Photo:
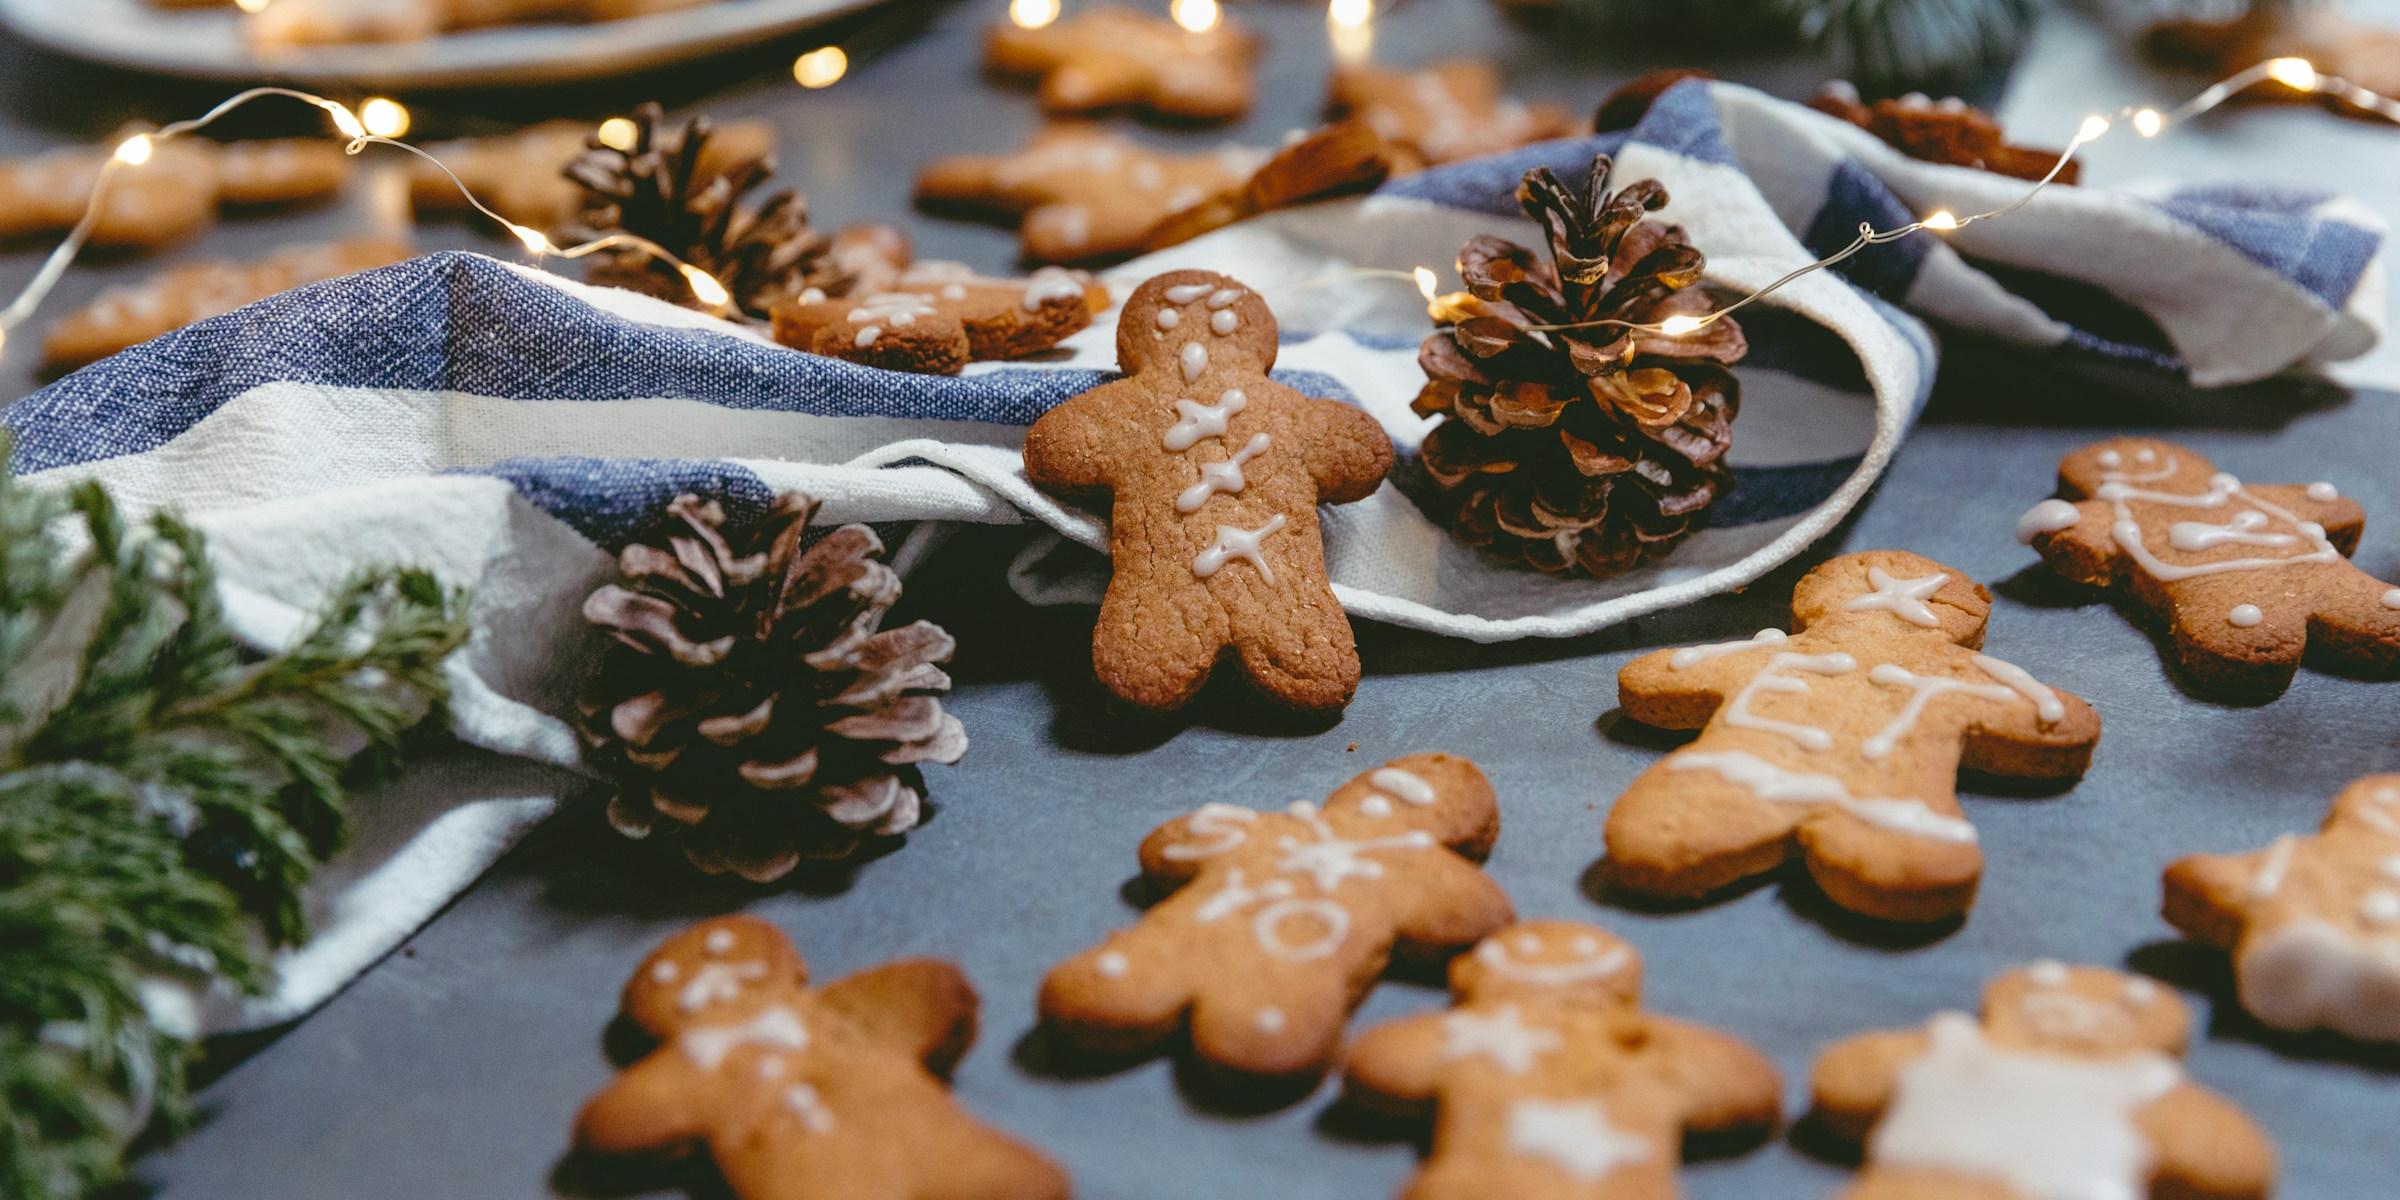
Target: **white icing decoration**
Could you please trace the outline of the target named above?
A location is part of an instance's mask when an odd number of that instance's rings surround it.
[[[1559,986],[1605,978],[1615,974],[1626,966],[1631,957],[1626,947],[1618,946],[1601,954],[1598,941],[1587,938],[1578,938],[1573,948],[1585,960],[1565,962],[1529,962],[1513,956],[1498,941],[1487,941],[1476,948],[1475,956],[1482,965],[1496,974],[1516,981],[1545,986]],[[1531,947],[1519,946],[1524,953],[1536,953],[1542,948],[1536,937]]]
[[[1336,837],[1330,828],[1318,821],[1314,842],[1288,837],[1277,839],[1284,856],[1276,864],[1281,871],[1307,875],[1321,892],[1335,892],[1343,880],[1350,878],[1379,878],[1385,873],[1382,864],[1364,856],[1373,851],[1389,849],[1427,849],[1436,845],[1432,835],[1421,830],[1380,838],[1358,840]]]
[[[1205,405],[1191,399],[1179,399],[1175,402],[1180,420],[1163,435],[1163,446],[1170,451],[1181,452],[1205,439],[1224,435],[1227,431],[1229,419],[1247,406],[1246,396],[1239,389],[1229,389],[1221,394],[1216,405]]]
[[[2027,973],[2030,980],[2040,986],[2053,988],[2063,986],[2069,981],[2069,975],[2065,965],[2055,960],[2040,960],[2030,966]]]
[[[1105,951],[1095,959],[1094,967],[1098,974],[1106,978],[1121,978],[1127,975],[1130,969],[1130,963],[1125,955],[1116,951]]]
[[[774,1056],[763,1056],[759,1061],[757,1070],[760,1080],[773,1080],[781,1077],[788,1071],[788,1065],[783,1058]]]
[[[701,964],[679,994],[679,1005],[684,1012],[696,1012],[712,1004],[730,1001],[740,997],[744,984],[766,978],[767,966],[762,961],[731,964],[709,962]]]
[[[2400,610],[2400,586],[2386,591],[2381,598],[2381,605],[2387,609]]]
[[[1262,432],[1253,435],[1245,445],[1227,460],[1201,465],[1199,480],[1179,493],[1175,505],[1179,512],[1190,513],[1199,509],[1215,493],[1238,494],[1246,485],[1242,465],[1265,451],[1270,443],[1269,435]]]
[[[1196,341],[1185,344],[1181,352],[1181,369],[1184,380],[1188,383],[1196,382],[1208,365],[1208,354],[1204,344]]]
[[[1167,287],[1162,293],[1165,299],[1174,305],[1185,305],[1201,299],[1215,290],[1213,285],[1205,283],[1193,283]]]
[[[1669,659],[1670,669],[1683,670],[1712,659],[1768,645],[1781,644],[1789,638],[1781,629],[1767,628],[1758,631],[1751,639],[1686,647],[1675,651]]]
[[[2280,890],[2297,846],[2297,839],[2291,835],[2284,835],[2277,838],[2271,843],[2258,871],[2250,884],[2250,895],[2255,899],[2268,899]]]
[[[1172,330],[1178,327],[1180,323],[1180,314],[1177,309],[1161,307],[1154,318],[1155,325],[1162,330]]]
[[[1753,713],[1750,705],[1756,693],[1805,694],[1810,690],[1806,681],[1783,673],[1786,667],[1818,675],[1840,675],[1856,669],[1856,661],[1846,653],[1809,655],[1780,651],[1734,695],[1723,713],[1726,725],[1782,734],[1807,749],[1821,751],[1832,748],[1833,737],[1821,728],[1760,717]]]
[[[2005,686],[1969,683],[1945,677],[1920,675],[1894,664],[1876,665],[1869,673],[1870,680],[1880,685],[1910,689],[1911,694],[1901,711],[1881,729],[1861,742],[1861,752],[1867,759],[1878,760],[1891,756],[1903,736],[1912,729],[1933,701],[1945,695],[1966,695],[1981,699],[2005,702],[2021,698],[2015,690]]]
[[[2363,922],[2374,925],[2389,924],[2400,920],[2400,892],[2384,889],[2374,889],[2361,896],[2358,908],[2359,916]]]
[[[1024,312],[1036,312],[1047,302],[1054,299],[1067,299],[1082,300],[1085,294],[1084,283],[1070,272],[1058,267],[1043,267],[1035,271],[1027,278],[1025,292],[1020,302]]]
[[[1210,319],[1210,327],[1213,333],[1220,336],[1230,335],[1238,330],[1240,323],[1239,313],[1227,308],[1213,313]]]
[[[2321,1027],[2366,1041],[2400,1041],[2400,938],[2353,936],[2321,920],[2300,917],[2244,942],[2237,957],[2237,991],[2246,1010],[2270,1027],[2292,1031]]]
[[[1971,658],[1974,664],[1990,676],[2021,694],[2035,705],[2038,722],[2045,727],[2054,724],[2065,717],[2065,707],[2054,691],[2017,665],[1991,656],[1978,653]]]
[[[862,349],[871,346],[879,339],[882,331],[881,326],[870,324],[860,328],[854,339],[854,347]]]
[[[2176,549],[2188,552],[2198,552],[2229,544],[2283,546],[2296,544],[2300,539],[2293,534],[2259,533],[2269,520],[2265,513],[2253,510],[2239,513],[2223,524],[2196,522],[2177,522],[2169,527],[2169,544]]]
[[[1786,770],[1744,751],[1706,752],[1687,751],[1668,757],[1665,766],[1670,771],[1707,770],[1771,803],[1829,804],[1877,827],[1901,833],[1958,843],[1975,843],[1977,834],[1966,821],[1937,814],[1920,801],[1911,799],[1854,797],[1840,780],[1832,776]]]
[[[1510,1074],[1524,1074],[1541,1056],[1560,1050],[1563,1041],[1556,1031],[1525,1026],[1516,1005],[1505,1005],[1486,1015],[1469,1009],[1447,1013],[1443,1019],[1444,1047],[1441,1056],[1448,1061],[1474,1056],[1488,1057],[1498,1068]]]
[[[894,292],[869,296],[846,315],[850,322],[879,322],[895,328],[911,327],[919,317],[932,316],[935,312],[930,296],[920,293]]]
[[[1247,833],[1241,826],[1256,820],[1257,814],[1251,810],[1219,802],[1210,802],[1204,804],[1187,818],[1186,834],[1209,839],[1205,842],[1181,842],[1167,846],[1161,852],[1161,856],[1171,860],[1184,861],[1216,856],[1234,848],[1246,840]]]
[[[783,1005],[772,1005],[763,1009],[746,1023],[696,1028],[685,1031],[678,1040],[683,1052],[703,1070],[714,1071],[735,1050],[753,1045],[793,1051],[804,1051],[811,1042],[796,1013]]]
[[[2318,481],[2307,485],[2306,494],[2311,500],[2321,502],[2331,502],[2340,499],[2340,493],[2337,487],[2330,482]]]
[[[1346,910],[1333,901],[1321,899],[1284,899],[1262,908],[1253,920],[1253,937],[1268,955],[1290,961],[1309,961],[1329,955],[1341,945],[1349,930],[1350,919]],[[1286,939],[1281,932],[1282,923],[1294,916],[1313,916],[1326,927],[1313,940],[1295,943]]]
[[[674,961],[662,960],[653,965],[650,972],[650,977],[653,983],[661,985],[671,984],[679,977],[680,971]]]
[[[1281,1009],[1268,1005],[1258,1010],[1254,1017],[1255,1026],[1260,1031],[1271,1035],[1281,1033],[1287,1027],[1287,1018]]]
[[[833,1115],[814,1086],[802,1082],[786,1090],[784,1097],[786,1108],[801,1119],[803,1125],[809,1132],[823,1134],[831,1131],[835,1124]]]
[[[1431,783],[1416,775],[1401,768],[1385,767],[1376,770],[1369,775],[1370,784],[1409,804],[1422,807],[1436,804],[1437,794]]]
[[[1923,627],[1934,628],[1939,626],[1939,618],[1924,601],[1949,582],[1946,574],[1938,573],[1917,579],[1905,579],[1894,577],[1879,567],[1869,567],[1869,581],[1876,590],[1872,593],[1855,597],[1843,605],[1844,611],[1886,610],[1903,620]]]
[[[1546,1160],[1579,1180],[1595,1181],[1621,1166],[1644,1162],[1650,1155],[1650,1146],[1639,1137],[1612,1125],[1599,1102],[1527,1100],[1519,1100],[1508,1110],[1507,1133],[1509,1148],[1515,1153]]]
[[[1543,947],[1543,941],[1539,935],[1529,931],[1518,935],[1514,943],[1517,950],[1523,953],[1530,954],[1539,953]]]
[[[2124,997],[2127,1002],[2138,1005],[2146,1005],[2156,998],[2156,986],[2148,979],[2135,977],[2127,979],[2124,985]]]
[[[2228,622],[2235,627],[2248,628],[2257,626],[2263,622],[2264,616],[2262,610],[2255,605],[2245,603],[2233,607],[2228,614]]]
[[[1580,955],[1591,956],[1599,953],[1601,943],[1594,937],[1590,935],[1578,935],[1571,944],[1573,951]]]
[[[1224,886],[1194,911],[1194,922],[1198,924],[1210,923],[1241,911],[1255,901],[1288,898],[1296,892],[1296,886],[1287,880],[1267,880],[1254,889],[1246,885],[1244,871],[1238,867],[1228,870]]]
[[[943,299],[954,301],[961,301],[966,298],[967,292],[964,284],[954,283],[943,285],[939,293]]]
[[[798,302],[805,304],[823,303],[827,298],[826,293],[819,287],[807,287],[798,295]]]
[[[2400,882],[2400,854],[2386,857],[2379,862],[2377,870],[2385,878]]]
[[[2021,516],[2016,525],[2016,536],[2019,543],[2028,544],[2039,534],[2057,532],[2072,528],[2080,522],[2080,513],[2074,504],[2060,499],[2048,499],[2036,504]]]
[[[1245,295],[1241,288],[1225,287],[1210,293],[1206,299],[1205,306],[1212,311],[1219,311],[1227,309]]]
[[[1359,807],[1362,814],[1377,818],[1392,816],[1393,810],[1390,800],[1381,795],[1371,794],[1362,800]]]
[[[2218,474],[2206,492],[2187,494],[2146,491],[2131,486],[2139,478],[2113,478],[2096,490],[2096,496],[2113,504],[2115,519],[2111,533],[2118,545],[2147,573],[2164,583],[2217,573],[2265,569],[2299,563],[2340,561],[2340,552],[2325,538],[2322,528],[2302,521],[2295,514],[2244,490],[2235,476]],[[2307,553],[2275,558],[2240,558],[2192,564],[2167,563],[2145,545],[2140,524],[2133,519],[2131,504],[2136,501],[2181,508],[2220,509],[2237,500],[2250,506],[2253,511],[2288,522],[2312,548]]]
[[[1264,539],[1283,528],[1287,522],[1285,516],[1278,512],[1256,530],[1243,530],[1232,526],[1218,525],[1215,543],[1195,558],[1191,568],[1195,577],[1205,579],[1214,575],[1233,559],[1239,558],[1253,563],[1267,583],[1274,583],[1273,573],[1260,552]]]
[[[733,933],[727,929],[720,928],[710,932],[704,940],[704,948],[707,953],[718,955],[726,954],[734,948],[735,940]]]
[[[2147,1200],[2153,1153],[2149,1139],[2135,1123],[2135,1112],[2181,1082],[2181,1068],[2161,1054],[2141,1052],[2103,1059],[2013,1051],[1993,1046],[1965,1014],[1946,1013],[1932,1019],[1927,1052],[1900,1068],[1890,1108],[1874,1128],[1866,1154],[1876,1165],[1910,1167],[2002,1181],[2024,1200]]]

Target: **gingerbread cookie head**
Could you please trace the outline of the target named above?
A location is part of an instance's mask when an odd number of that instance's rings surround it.
[[[1279,340],[1276,318],[1257,294],[1230,277],[1208,271],[1190,270],[1165,273],[1143,283],[1126,302],[1117,330],[1119,366],[1128,375],[1151,380],[1172,390],[1205,391],[1209,379],[1238,380],[1266,375],[1275,365]]]
[[[1959,646],[1980,647],[1991,608],[1991,594],[1980,583],[1935,561],[1905,551],[1869,551],[1833,559],[1808,573],[1796,587],[1793,604],[1795,623],[1803,630],[1840,622],[1879,624],[1886,617],[1913,629],[1934,630]]]
[[[746,1020],[762,1007],[783,1000],[807,983],[807,969],[796,949],[778,929],[756,918],[736,916],[707,921],[675,935],[649,955],[627,982],[621,1000],[623,1012],[648,1034],[664,1039],[692,1027]]]
[[[979,276],[960,263],[919,263],[897,274],[890,290],[833,298],[814,288],[775,308],[774,326],[777,339],[798,349],[887,369],[927,374],[956,374],[970,361],[1021,357],[1045,351],[1089,324],[1097,285],[1087,276],[1050,266],[1021,281]]]
[[[1609,1007],[1631,1007],[1639,1003],[1642,974],[1640,958],[1631,946],[1612,933],[1586,923],[1558,920],[1524,921],[1481,941],[1472,951],[1453,960],[1448,978],[1453,997],[1463,1003],[1492,1003],[1521,1000]]]
[[[2058,475],[2062,493],[2077,499],[2097,497],[2104,490],[2148,488],[2177,493],[2205,492],[2218,474],[2211,461],[2175,444],[2151,438],[2120,437],[2079,448],[2062,457]]]
[[[1178,120],[1215,121],[1242,116],[1253,102],[1252,63],[1258,52],[1257,39],[1224,18],[1205,31],[1191,31],[1166,18],[1120,6],[1098,6],[1035,29],[1007,23],[994,24],[986,40],[986,65],[999,73],[1038,77],[1040,102],[1047,112],[1076,114],[1131,107]]]
[[[1994,1039],[2007,1044],[2091,1056],[2101,1056],[2144,1051],[2180,1056],[2188,1040],[2189,1018],[2183,1003],[2149,979],[2102,968],[2076,966],[2045,960],[2003,973],[1986,986],[1982,1006],[1986,1028]]]
[[[2178,929],[2232,953],[2238,999],[2250,1014],[2271,1028],[2296,1032],[2322,1028],[2361,1041],[2400,1042],[2400,774],[2359,779],[2340,794],[2317,834],[2280,836],[2263,849],[2242,855],[2193,855],[2173,863],[2165,874],[2165,915]]]

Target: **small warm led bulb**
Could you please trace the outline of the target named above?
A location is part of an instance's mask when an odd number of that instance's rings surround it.
[[[1012,23],[1021,28],[1034,29],[1046,27],[1055,21],[1060,14],[1060,0],[1010,0],[1009,17]]]
[[[1423,266],[1416,266],[1412,271],[1416,286],[1426,300],[1431,301],[1437,297],[1437,277],[1433,271]]]
[[[2080,142],[2092,141],[2104,135],[2110,128],[2110,123],[2106,118],[2096,115],[2085,117],[2077,133],[2076,140]]]
[[[1374,0],[1331,0],[1328,10],[1328,23],[1338,29],[1355,29],[1363,27],[1372,20],[1374,11]]]
[[[2319,76],[2316,70],[2308,60],[2298,57],[2280,57],[2269,61],[2267,65],[2267,72],[2270,78],[2296,90],[2311,91],[2316,88]]]
[[[622,117],[611,117],[601,122],[596,131],[595,138],[601,145],[623,152],[632,152],[638,140],[638,127],[630,119]]]
[[[366,136],[368,132],[358,115],[341,103],[326,99],[319,105],[328,115],[339,132],[348,138],[354,139]]]
[[[235,0],[236,6],[245,13],[256,14],[264,11],[268,6],[270,0]]]
[[[678,268],[695,297],[710,308],[723,308],[730,302],[730,294],[720,281],[706,272],[690,264],[679,264]]]
[[[1705,319],[1685,314],[1675,314],[1667,317],[1659,323],[1659,331],[1668,336],[1682,336],[1695,332],[1706,324]]]
[[[1195,33],[1205,33],[1217,24],[1220,16],[1217,0],[1171,0],[1170,15],[1176,23],[1186,30]]]
[[[527,251],[536,255],[544,255],[550,253],[554,248],[548,238],[538,230],[522,225],[510,223],[506,227],[523,245]]]
[[[838,46],[826,46],[799,56],[794,62],[793,77],[804,88],[817,89],[829,87],[844,77],[849,63],[846,52]]]
[[[1959,225],[1957,218],[1947,210],[1936,210],[1921,221],[1923,227],[1939,231],[1955,230]]]
[[[152,138],[145,134],[134,134],[116,145],[113,156],[117,162],[130,166],[140,166],[150,161],[154,153],[154,144]]]
[[[2154,138],[2163,129],[2164,119],[2160,113],[2153,109],[2145,108],[2136,112],[2131,119],[2136,132],[2143,138]]]
[[[375,97],[364,101],[359,110],[359,118],[365,132],[377,137],[398,138],[408,131],[412,123],[411,115],[406,108],[397,102],[383,97]]]

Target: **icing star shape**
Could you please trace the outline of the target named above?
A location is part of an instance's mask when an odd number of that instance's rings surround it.
[[[1502,1006],[1487,1014],[1464,1010],[1446,1014],[1443,1023],[1445,1056],[1453,1059],[1484,1055],[1505,1071],[1521,1073],[1529,1069],[1540,1056],[1557,1051],[1561,1041],[1556,1031],[1526,1027],[1515,1006]]]

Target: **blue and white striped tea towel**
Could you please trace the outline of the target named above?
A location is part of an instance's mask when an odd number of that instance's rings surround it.
[[[895,375],[781,349],[745,331],[638,296],[584,287],[478,256],[445,254],[312,286],[172,334],[72,375],[8,409],[19,469],[46,483],[98,477],[132,507],[179,505],[210,534],[236,625],[261,644],[285,637],[325,590],[367,562],[420,562],[475,590],[474,638],[454,662],[456,731],[469,745],[563,765],[577,755],[564,715],[591,646],[576,611],[645,514],[681,490],[719,494],[738,512],[787,487],[817,494],[830,521],[1040,523],[1070,542],[1101,545],[1100,522],[1027,487],[1016,449],[1028,423],[1111,368],[1112,322],[1081,334],[1051,362],[980,365],[958,380]],[[1355,615],[1477,640],[1578,634],[1750,582],[1829,531],[1879,476],[1924,401],[1935,360],[1927,320],[2067,353],[2146,363],[2218,385],[2365,352],[2382,327],[2381,226],[2356,206],[2325,195],[2205,187],[2152,198],[2053,188],[2013,219],[1884,246],[1795,284],[1744,316],[1752,347],[1733,455],[1738,487],[1708,528],[1660,565],[1605,582],[1557,580],[1493,568],[1432,525],[1392,486],[1324,523],[1337,594]],[[1935,208],[1987,210],[2021,194],[2020,182],[1908,160],[1857,128],[1734,85],[1688,83],[1669,91],[1630,132],[1537,146],[1398,180],[1369,195],[1252,220],[1112,272],[1118,295],[1158,270],[1199,265],[1237,276],[1269,298],[1284,330],[1280,370],[1302,389],[1351,399],[1381,419],[1406,454],[1421,440],[1414,347],[1429,328],[1414,290],[1385,280],[1323,281],[1349,268],[1447,267],[1465,240],[1484,231],[1535,241],[1511,200],[1517,178],[1538,163],[1578,177],[1598,151],[1618,155],[1618,180],[1658,177],[1721,286],[1750,290],[1848,241],[1862,220],[1888,227]],[[385,833],[375,863],[345,863],[318,939],[288,963],[281,995],[217,1025],[296,1015],[375,959],[490,863],[543,806],[486,798]],[[1072,548],[1021,559],[1016,583],[1036,599],[1088,594],[1103,560]],[[355,880],[409,881],[365,897]]]

